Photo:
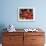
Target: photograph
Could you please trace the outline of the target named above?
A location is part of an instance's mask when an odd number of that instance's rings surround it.
[[[28,8],[30,7],[26,8],[28,7],[24,8],[18,8],[18,20],[21,21],[34,21],[35,19],[35,9],[33,8]]]

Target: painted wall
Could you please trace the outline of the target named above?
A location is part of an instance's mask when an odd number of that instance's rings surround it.
[[[46,29],[46,20],[45,22],[46,18],[46,7],[45,3],[46,5],[46,0],[0,0],[1,7],[0,5],[1,9],[0,20],[0,25],[3,25],[3,27],[9,25],[9,24],[13,24],[16,28],[23,28],[34,27],[38,27],[39,25],[45,27]],[[20,7],[31,7],[35,8],[35,12],[37,13],[35,13],[37,17],[35,21],[33,22],[29,21],[31,22],[18,22],[17,17],[18,16],[17,12],[17,8],[19,8]]]

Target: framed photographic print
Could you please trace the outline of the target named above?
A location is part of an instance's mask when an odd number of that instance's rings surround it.
[[[18,21],[35,21],[35,8],[27,7],[19,7],[18,10]]]

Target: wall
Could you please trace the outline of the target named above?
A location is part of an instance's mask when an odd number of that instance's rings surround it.
[[[7,26],[7,25],[11,24],[15,25],[16,28],[20,28],[31,27],[36,27],[40,25],[42,26],[46,26],[46,21],[45,23],[46,17],[46,4],[45,6],[46,2],[45,0],[19,0],[21,1],[15,0],[1,0],[1,11],[0,20],[0,24],[3,24]],[[17,17],[18,13],[17,15],[17,8],[20,7],[34,7],[36,11],[36,13],[37,19],[33,22],[18,22]],[[44,23],[43,24],[43,22],[44,22]]]
[[[21,1],[15,0],[0,0],[1,4],[1,9],[0,22],[0,26],[2,24],[6,26],[10,24],[12,24],[17,28],[23,28],[27,27],[25,28],[32,27],[36,27],[40,25],[46,27],[46,20],[45,22],[46,18],[46,7],[45,3],[46,5],[46,0],[19,0]],[[33,22],[18,22],[17,17],[18,13],[17,15],[17,8],[19,7],[31,7],[35,8],[35,13],[36,11],[35,15],[36,13],[37,19]]]

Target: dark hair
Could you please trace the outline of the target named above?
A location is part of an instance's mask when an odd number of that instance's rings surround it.
[[[33,9],[29,9],[30,12],[34,10]]]

